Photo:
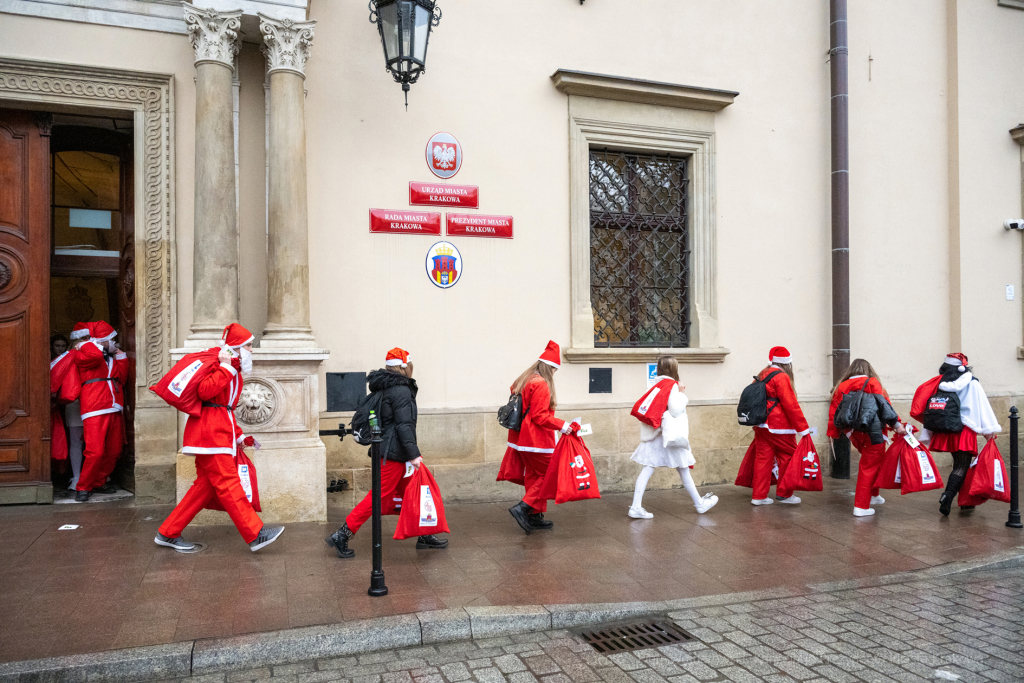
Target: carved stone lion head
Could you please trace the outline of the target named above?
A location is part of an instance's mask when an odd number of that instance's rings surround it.
[[[274,414],[276,407],[276,401],[273,391],[267,385],[257,382],[247,382],[243,388],[236,414],[239,420],[250,425],[258,425],[268,422]]]

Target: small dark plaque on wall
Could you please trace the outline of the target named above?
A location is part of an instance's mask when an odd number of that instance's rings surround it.
[[[327,412],[338,412],[355,411],[361,401],[366,395],[367,374],[363,372],[353,372],[337,373],[327,372],[326,376],[327,392]]]
[[[612,393],[612,368],[589,368],[589,393]]]

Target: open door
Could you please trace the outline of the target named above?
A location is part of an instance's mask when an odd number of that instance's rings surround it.
[[[52,502],[53,494],[50,478],[49,363],[50,171],[49,124],[33,113],[0,109],[0,351],[4,358],[0,372],[0,504]]]

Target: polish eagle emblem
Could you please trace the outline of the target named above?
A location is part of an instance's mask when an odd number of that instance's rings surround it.
[[[433,146],[433,166],[440,170],[450,170],[454,167],[456,159],[456,149],[454,145],[442,143],[435,143]]]

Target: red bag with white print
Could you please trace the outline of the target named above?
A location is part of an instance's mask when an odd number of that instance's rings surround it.
[[[219,347],[214,347],[203,351],[187,354],[179,361],[154,385],[148,388],[154,393],[174,408],[193,417],[200,417],[202,409],[202,401],[198,394],[198,386],[209,373],[219,365]]]
[[[973,483],[978,459],[976,455],[970,464],[958,494],[957,503],[960,507],[981,505],[989,499],[986,497],[970,495],[970,489]]]
[[[753,480],[755,460],[755,445],[753,441],[748,447],[740,466],[734,485],[749,488],[753,488]],[[776,460],[772,468],[770,485],[776,485],[779,480],[779,466]]]
[[[901,450],[896,447],[898,441],[902,441],[902,437],[896,436],[893,442],[886,450],[883,458],[883,462],[879,470],[873,485],[880,489],[902,489],[900,455]]]
[[[601,497],[592,457],[582,438],[575,434],[570,433],[561,436],[556,446],[548,467],[542,489],[545,499],[555,499],[556,504]]]
[[[443,503],[439,489],[433,477],[425,465],[421,464],[407,481],[403,498],[399,518],[393,538],[399,540],[417,536],[422,536],[450,532],[446,521]]]
[[[261,508],[255,467],[242,448],[238,447],[236,451],[235,462],[239,476],[240,482],[248,500],[256,512],[262,512]],[[215,496],[206,507],[211,510],[224,511],[224,508]]]
[[[1010,499],[1008,480],[1005,465],[994,439],[987,442],[979,454],[974,468],[975,472],[970,487],[969,494],[974,497],[984,498],[1009,503]]]
[[[669,399],[674,385],[678,384],[674,379],[663,379],[650,388],[635,404],[631,412],[632,416],[655,429],[660,428],[662,419],[667,409]]]
[[[945,486],[932,457],[929,450],[910,433],[904,436],[896,438],[890,450],[896,449],[900,460],[901,496],[909,493],[939,489]]]
[[[507,449],[502,461],[496,481],[507,481],[519,485],[525,485],[525,465],[520,452],[516,449],[510,446]]]
[[[801,491],[823,491],[822,473],[819,456],[809,433],[801,439],[783,472],[779,484],[782,488]]]

